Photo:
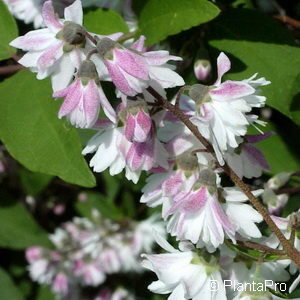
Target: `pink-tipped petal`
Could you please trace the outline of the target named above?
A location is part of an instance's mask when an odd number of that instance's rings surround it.
[[[206,188],[203,187],[198,191],[190,196],[188,200],[183,206],[184,211],[192,213],[199,211],[199,209],[203,207],[207,200],[207,192]]]
[[[82,5],[80,0],[76,0],[74,3],[65,8],[64,14],[66,22],[67,21],[71,21],[80,25],[82,25],[83,21],[83,14]]]
[[[29,50],[37,51],[45,49],[53,42],[53,34],[49,33],[49,29],[41,29],[39,30],[31,31],[24,35],[17,38],[10,43],[11,46],[21,49],[25,51],[31,51]]]
[[[96,84],[94,80],[90,80],[88,84],[85,88],[85,90],[83,96],[83,102],[84,110],[86,118],[86,127],[91,127],[96,121],[98,117],[100,106],[100,102],[99,95]]]
[[[221,82],[222,77],[225,73],[229,71],[231,67],[231,64],[229,58],[222,52],[221,52],[217,59],[217,63],[218,75],[217,81],[214,84],[218,86]]]
[[[56,33],[57,32],[63,28],[63,24],[59,21],[59,17],[58,16],[55,12],[53,6],[52,1],[46,1],[43,6],[42,11],[43,19],[46,26],[52,31]]]
[[[142,56],[138,54],[132,52],[128,50],[124,50],[114,49],[113,54],[114,52],[114,60],[116,64],[129,74],[137,78],[144,80],[148,80],[149,78],[148,74],[149,72],[147,63],[146,59]]]
[[[38,67],[42,70],[40,71],[45,71],[48,67],[52,66],[63,54],[63,48],[62,50],[63,44],[62,42],[58,42],[54,44],[45,51],[43,53],[39,58],[37,62]]]
[[[112,79],[113,82],[120,91],[128,96],[135,96],[136,94],[136,92],[131,88],[126,79],[119,69],[119,67],[113,63],[109,61],[105,60],[104,62]]]
[[[142,35],[142,36],[129,47],[132,49],[140,52],[144,52],[145,50],[144,44],[145,42],[145,36]]]
[[[214,89],[209,92],[210,96],[213,97],[214,100],[225,101],[233,99],[236,99],[253,94],[255,91],[255,89],[249,85],[245,83],[241,82],[229,81],[227,81],[223,83],[218,87]]]
[[[67,88],[68,89],[68,93],[59,111],[58,115],[59,119],[66,115],[73,111],[80,101],[82,97],[82,92],[80,80],[76,80],[72,85]],[[58,92],[57,92],[53,94],[55,95],[59,95],[60,93]],[[61,93],[61,95],[63,95],[64,94],[66,89]]]
[[[134,132],[135,137],[134,137],[137,142],[145,142],[147,139],[150,133],[152,126],[152,121],[150,116],[143,111],[145,110],[140,110],[137,115],[136,120],[137,125],[135,128],[135,134]]]
[[[128,141],[133,141],[134,133],[136,125],[136,121],[134,117],[130,112],[126,121],[125,130],[125,137],[126,137]]]
[[[169,52],[167,51],[162,50],[158,51],[150,51],[143,54],[146,58],[148,63],[152,65],[162,65],[166,63],[170,60],[179,61],[183,60],[182,59],[181,57],[169,55]]]

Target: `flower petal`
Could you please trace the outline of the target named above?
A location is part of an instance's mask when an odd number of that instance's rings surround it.
[[[83,14],[82,5],[80,0],[76,0],[73,4],[66,7],[64,12],[65,20],[67,21],[71,21],[80,25],[84,24],[83,23]]]
[[[221,52],[217,59],[217,63],[218,75],[217,82],[216,80],[215,85],[218,86],[221,82],[222,77],[226,72],[230,70],[231,66],[231,64],[229,58],[222,52]]]
[[[223,101],[235,99],[250,95],[254,93],[255,89],[246,83],[233,81],[227,81],[223,83],[218,87],[210,91],[209,94],[215,100]]]
[[[63,24],[59,21],[58,15],[55,12],[52,3],[52,1],[46,1],[43,6],[42,11],[42,13],[45,25],[53,32],[55,33],[62,29],[63,28]]]

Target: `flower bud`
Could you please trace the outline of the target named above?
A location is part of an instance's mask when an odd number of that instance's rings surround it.
[[[86,32],[84,28],[80,25],[72,22],[66,22],[62,30],[62,37],[65,42],[71,45],[80,45],[85,44],[86,38],[85,34]]]
[[[207,81],[211,74],[211,69],[212,69],[210,61],[205,59],[199,59],[195,62],[194,67],[194,71],[196,78],[200,81]]]
[[[263,203],[267,205],[268,210],[270,214],[275,215],[280,215],[282,211],[288,200],[288,195],[286,194],[276,195],[273,191],[272,189],[267,189],[269,188],[265,189],[263,194],[262,195]]]
[[[268,180],[267,185],[269,189],[275,190],[285,185],[289,180],[292,173],[288,172],[281,172],[270,179]]]
[[[106,37],[101,39],[97,42],[97,46],[96,47],[99,55],[103,57],[111,50],[115,47],[116,42]]]

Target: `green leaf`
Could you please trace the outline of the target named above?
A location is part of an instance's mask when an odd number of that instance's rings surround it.
[[[95,192],[85,192],[86,196],[87,196],[87,200],[83,202],[76,202],[75,206],[77,210],[81,215],[85,217],[90,218],[92,217],[92,210],[95,209],[99,211],[103,216],[114,220],[119,220],[124,217],[124,216],[121,210],[112,202],[106,197],[99,193]]]
[[[186,1],[178,0],[150,0],[143,8],[140,17],[139,24],[141,33],[147,37],[147,44],[151,45],[163,40],[167,37],[181,32],[181,31],[190,29],[191,27],[200,25],[209,21],[216,17],[219,13],[219,9],[215,5],[208,1],[204,0],[184,0]]]
[[[39,194],[44,188],[46,188],[53,178],[53,176],[45,174],[32,172],[24,168],[21,168],[19,172],[21,183],[25,191],[28,195],[35,196]]]
[[[24,300],[24,298],[21,293],[21,292],[14,283],[9,274],[5,272],[6,271],[1,268],[0,269],[0,286],[1,296],[1,300]]]
[[[116,12],[112,10],[105,10],[98,8],[100,9],[92,10],[85,14],[84,19],[84,25],[88,31],[94,33],[103,35],[107,35],[119,32],[128,33],[128,26],[120,15]]]
[[[37,224],[29,213],[20,203],[17,203],[12,205],[6,206],[0,206],[0,247],[10,248],[14,249],[21,250],[34,245],[46,246],[50,245],[46,232],[39,226]]]
[[[16,52],[14,48],[10,46],[9,45],[10,42],[18,36],[18,30],[17,25],[14,18],[12,16],[8,10],[7,7],[2,0],[0,0],[0,54],[0,60],[3,60],[9,58]]]
[[[68,123],[57,118],[57,114],[59,103],[54,101],[51,97],[52,93],[49,80],[38,81],[33,74],[26,70],[24,70],[0,84],[0,94],[2,95],[0,103],[0,118],[1,122],[0,133],[0,139],[3,141],[11,155],[28,169],[32,171],[57,176],[65,181],[87,187],[91,187],[95,185],[95,179],[81,154],[81,143],[76,131]]]
[[[51,291],[49,286],[48,286],[43,285],[39,287],[37,295],[36,300],[55,300],[55,296],[54,295]]]
[[[254,145],[262,151],[271,168],[271,173],[274,174],[281,172],[290,172],[296,171],[300,169],[300,158],[298,154],[297,150],[300,146],[299,137],[299,130],[297,126],[287,119],[286,118],[286,122],[281,123],[277,126],[274,124],[269,123],[266,127],[263,128],[263,131],[266,132],[272,131],[276,133],[275,135],[271,137]],[[249,134],[258,134],[257,130],[252,127],[249,127]],[[289,134],[285,133],[289,132]]]
[[[212,25],[210,39],[210,44],[220,50],[230,53],[230,59],[232,59],[233,71],[238,73],[228,75],[227,78],[235,79],[239,80],[244,79],[258,72],[260,77],[264,77],[272,83],[263,89],[263,93],[267,98],[267,104],[276,109],[290,118],[294,118],[290,110],[295,96],[300,94],[300,51],[299,47],[295,47],[290,35],[287,31],[274,20],[258,12],[245,9],[235,9],[219,17]],[[300,108],[299,106],[294,108],[299,114],[299,118],[294,119],[300,124]]]

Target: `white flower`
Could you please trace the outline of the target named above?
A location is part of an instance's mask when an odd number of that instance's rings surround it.
[[[222,156],[229,147],[236,148],[239,143],[238,137],[246,135],[247,127],[255,118],[253,115],[249,117],[246,113],[249,113],[253,107],[262,107],[265,101],[265,97],[257,95],[257,87],[271,83],[262,78],[254,80],[256,74],[247,80],[239,81],[233,81],[227,80],[221,84],[221,78],[230,68],[230,62],[227,56],[222,52],[217,59],[218,71],[218,77],[214,85],[209,87],[198,85],[193,86],[190,92],[190,97],[196,101],[196,109],[197,115],[190,120],[196,125],[203,136],[211,142],[217,155],[219,162],[224,165],[224,161]]]
[[[79,68],[81,62],[85,57],[83,51],[83,47],[90,42],[84,38],[84,29],[81,27],[83,16],[81,1],[77,0],[65,9],[65,20],[60,20],[58,16],[54,11],[53,5],[51,1],[46,1],[43,6],[42,14],[46,28],[28,32],[26,35],[17,38],[10,43],[10,45],[28,52],[18,62],[28,68],[37,73],[37,79],[43,79],[51,75],[52,84],[54,91],[60,90],[66,87],[72,78],[75,68]]]
[[[167,241],[162,238],[157,236],[156,238],[161,247],[170,253],[163,254],[143,255],[146,259],[142,262],[144,267],[156,273],[158,280],[149,285],[148,287],[152,292],[160,294],[172,294],[167,298],[170,300],[182,300],[187,299],[198,300],[203,299],[208,300],[212,299],[219,300],[225,300],[226,297],[220,272],[219,267],[213,258],[208,262],[191,250],[187,250],[179,251],[172,247]],[[212,292],[211,285],[210,287],[211,281],[216,281],[220,288]]]

